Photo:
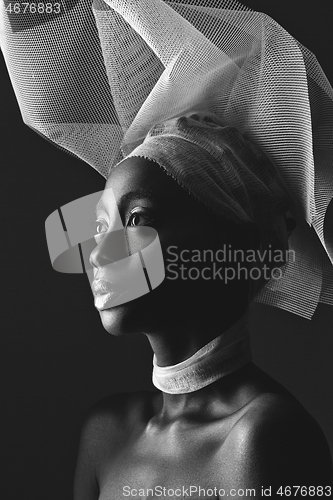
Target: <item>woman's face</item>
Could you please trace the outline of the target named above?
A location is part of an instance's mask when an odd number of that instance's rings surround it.
[[[98,244],[91,254],[95,280],[106,279],[112,283],[112,267],[108,267],[108,253],[112,253],[110,234],[120,226],[115,226],[119,214],[123,226],[130,236],[133,227],[147,226],[155,229],[159,237],[165,265],[165,279],[158,287],[140,297],[122,304],[104,308],[99,311],[103,325],[107,331],[115,335],[140,332],[149,333],[186,329],[205,328],[210,324],[221,323],[221,317],[228,318],[232,316],[239,317],[247,305],[248,297],[248,286],[244,280],[230,279],[227,283],[222,269],[229,265],[221,261],[222,249],[235,242],[235,236],[228,226],[211,214],[209,210],[190,195],[156,163],[139,157],[133,157],[124,161],[111,172],[97,211],[99,226]],[[214,258],[219,249],[219,262]]]

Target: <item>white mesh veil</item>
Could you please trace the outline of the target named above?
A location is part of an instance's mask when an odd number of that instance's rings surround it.
[[[333,173],[333,90],[314,56],[271,18],[248,9],[235,0],[185,0],[178,2],[155,0],[94,0],[92,8],[89,0],[52,2],[43,12],[9,12],[7,2],[1,4],[1,46],[25,123],[59,146],[87,162],[106,178],[110,169],[142,142],[152,125],[192,111],[214,112],[226,125],[234,127],[262,149],[275,165],[294,203],[293,209],[298,225],[289,244],[296,252],[295,264],[287,269],[284,291],[277,289],[264,290],[259,300],[310,318],[319,302],[333,304]]]

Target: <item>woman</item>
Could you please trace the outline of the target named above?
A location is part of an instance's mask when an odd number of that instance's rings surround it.
[[[174,11],[164,6],[162,2],[140,2],[140,10],[135,12],[134,3],[110,2],[110,10],[103,4],[96,4],[94,14],[102,42],[104,61],[111,64],[107,69],[112,98],[112,103],[107,94],[103,94],[104,111],[114,105],[117,110],[117,120],[112,116],[99,115],[101,92],[87,92],[86,107],[76,105],[76,101],[52,108],[52,116],[43,99],[36,100],[35,107],[31,106],[32,92],[26,92],[21,101],[25,120],[56,143],[82,157],[106,176],[110,167],[140,144],[152,125],[192,110],[215,111],[224,122],[235,127],[259,144],[278,166],[281,185],[287,185],[289,202],[296,200],[293,214],[297,220],[296,234],[307,230],[302,225],[304,220],[311,221],[326,244],[326,225],[314,217],[313,201],[318,192],[314,195],[309,180],[313,180],[309,141],[311,126],[307,104],[309,97],[304,85],[304,62],[297,50],[276,26],[271,32],[271,22],[254,16],[254,24],[248,24],[250,14],[238,4],[234,5],[236,14],[223,11],[223,30],[221,30],[220,17],[207,24],[201,20],[202,9],[174,7]],[[202,472],[206,467],[218,474],[218,478],[205,473],[206,486],[231,488],[246,473],[245,483],[257,487],[260,482],[275,485],[283,474],[284,481],[305,481],[304,470],[313,481],[322,481],[328,477],[329,462],[322,439],[318,436],[316,427],[299,407],[275,385],[257,372],[244,354],[241,366],[206,386],[188,393],[170,395],[166,390],[162,406],[161,397],[135,396],[128,402],[116,397],[112,404],[111,415],[106,402],[97,408],[88,419],[78,466],[77,495],[98,497],[90,469],[96,468],[103,496],[124,494],[117,491],[108,492],[107,487],[112,475],[122,475],[122,466],[127,460],[126,450],[135,458],[142,457],[147,466],[132,472],[137,478],[142,476],[144,485],[155,486],[159,480],[168,485],[171,476],[182,470],[177,483],[192,481],[192,471]],[[165,281],[151,293],[129,304],[110,309],[101,310],[103,324],[114,332],[144,331],[149,336],[156,353],[157,367],[169,366],[185,360],[221,332],[233,336],[235,332],[231,327],[237,324],[236,333],[240,331],[239,321],[247,309],[249,292],[252,297],[257,290],[248,290],[248,282],[235,280],[222,287],[224,300],[228,301],[227,314],[221,324],[221,302],[216,298],[221,293],[221,282],[207,281],[202,277],[195,286],[182,279]],[[166,190],[169,195],[165,201],[180,199],[174,212],[179,219],[179,211],[184,204],[191,205],[191,218],[184,216],[175,226],[175,217],[152,205],[152,200],[145,200],[153,212],[163,213],[158,230],[164,257],[168,257],[170,244],[184,250],[221,250],[221,236],[215,229],[220,220],[212,224],[214,210],[209,211],[209,203],[204,203],[208,210],[184,197],[186,193],[154,165],[154,174],[151,164],[135,164],[146,177],[142,179],[130,170],[135,160],[131,159],[118,166],[109,174],[112,189],[118,197],[125,194],[121,176],[141,189],[144,182],[156,182],[149,187],[158,200]],[[318,301],[317,287],[321,287],[321,264],[316,267],[310,280],[303,281],[303,290],[298,280],[298,293],[284,285],[281,290],[278,281],[267,293],[265,301],[272,304],[272,294],[278,295],[279,306],[308,317],[312,315]],[[257,232],[245,217],[244,221],[248,226],[247,237],[232,224],[224,222],[223,233],[229,233],[225,242],[245,250],[257,250],[260,245],[269,245],[269,238],[264,242],[265,231]],[[143,451],[155,449],[160,442],[175,443],[185,434],[177,431],[184,423],[189,439],[179,450],[176,446],[166,449],[171,459],[165,468],[161,456],[150,454],[147,458]],[[311,460],[307,460],[311,470],[305,468],[300,433],[304,430],[308,431],[311,449],[323,458],[321,475]],[[146,50],[145,68],[150,78],[138,80],[125,57],[133,57],[133,47],[139,47],[136,55]],[[120,57],[110,62],[113,46],[121,37],[114,36],[115,30],[108,29],[108,15],[113,23],[116,18],[116,27],[128,34],[128,54],[121,45]],[[274,421],[274,429],[279,428],[279,435],[270,436],[270,451],[276,449],[276,462],[267,463],[262,431],[265,437]],[[51,63],[44,73],[35,69],[24,82],[27,87],[33,82],[33,87],[59,63],[59,58],[51,58]],[[194,435],[190,433],[192,424],[198,426],[198,419],[202,419],[202,406],[207,411],[199,432],[205,441],[192,451],[186,447],[194,442]],[[175,330],[174,319],[176,315],[165,314],[167,305],[164,292],[168,287],[172,287],[170,296],[180,297],[173,304],[174,309],[182,319]],[[276,212],[276,227],[282,249],[288,227],[283,227],[282,220],[286,207],[282,204]],[[305,263],[314,242],[294,237],[293,243]],[[105,240],[104,235],[91,258],[98,279],[103,268],[99,251]],[[286,444],[281,435],[293,440],[288,452],[289,463],[281,471],[283,459],[279,446]],[[216,31],[217,25],[228,42],[223,55],[211,43],[217,40]],[[202,228],[208,226],[211,231],[204,232],[205,239],[194,238],[192,212]],[[300,276],[299,259],[294,266],[290,265],[284,276],[292,284],[294,275]],[[324,144],[325,131],[319,123],[318,134],[314,136],[313,150]],[[111,428],[110,419],[123,429],[124,438],[104,434]],[[144,44],[140,45],[135,35],[128,30],[129,24],[134,32],[140,34],[159,57],[158,62]],[[51,36],[46,45],[47,57],[41,57],[42,65],[47,65],[49,55],[53,56]],[[120,452],[110,455],[105,446],[106,442],[119,445]],[[265,43],[260,44],[255,35],[261,32],[263,25],[267,29]],[[50,91],[53,103],[59,103],[59,85],[54,85],[54,92]],[[155,368],[157,384],[162,385],[166,374]],[[83,89],[92,89],[90,74],[86,72]],[[130,405],[134,424],[129,423],[125,405]],[[223,437],[219,438],[219,430],[212,432],[211,427],[213,420],[221,429]],[[150,32],[148,13],[151,20],[162,19]],[[66,80],[67,96],[76,96],[71,90],[71,81]],[[291,73],[295,78],[294,85],[284,86]],[[133,85],[125,95],[129,80],[138,88],[138,93],[133,92]],[[59,33],[65,32],[70,38],[75,30],[65,30],[62,25]],[[214,452],[204,451],[210,438]],[[109,461],[115,464],[113,470],[103,471]],[[197,459],[199,454],[204,462],[190,463],[190,457]],[[44,96],[46,85],[44,80],[38,96]],[[152,477],[152,456],[156,465],[156,476]],[[80,69],[68,75],[79,80]],[[257,210],[256,215],[263,214],[271,204],[263,205],[265,210]],[[141,308],[149,312],[149,319],[142,317]],[[178,467],[178,463],[189,463],[188,470]],[[275,40],[285,41],[279,52]],[[317,206],[325,211],[328,205],[327,201]],[[205,12],[206,18],[213,19],[213,11]],[[232,24],[239,14],[243,23]],[[187,449],[187,454],[182,462],[176,462]],[[94,65],[96,80],[101,67]],[[232,447],[232,453],[226,452],[225,442]],[[193,304],[197,305],[195,323],[193,316]],[[231,470],[238,470],[237,479],[224,465]],[[318,86],[318,76],[315,72],[311,75]],[[104,80],[99,82],[100,87],[106,89],[104,72]],[[133,220],[139,217],[131,213],[131,223],[136,224]],[[261,400],[263,394],[268,394],[269,401]],[[218,459],[223,462],[223,474],[220,470]],[[34,119],[40,110],[42,120]],[[247,454],[255,455],[255,460],[249,460]],[[267,475],[260,460],[265,460]],[[232,25],[232,37],[226,35]],[[239,454],[247,464],[243,468]],[[164,478],[158,475],[164,470],[167,474]],[[122,155],[118,152],[122,138]],[[239,306],[234,310],[235,296]],[[307,273],[312,273],[312,268],[306,266]],[[184,20],[192,20],[192,28]],[[33,36],[41,36],[37,28]],[[300,427],[293,425],[297,417]],[[57,19],[58,25],[67,16]],[[162,29],[171,31],[162,36]],[[216,310],[220,312],[217,326]],[[294,460],[290,457],[301,450]],[[56,79],[46,81],[51,86]],[[155,222],[148,219],[149,225],[154,226]],[[305,288],[311,292],[308,300]],[[8,52],[9,64],[13,53]],[[55,24],[49,22],[50,32]],[[142,425],[139,430],[136,423],[140,421]],[[245,415],[238,414],[242,407]],[[126,82],[116,82],[123,77]],[[102,217],[112,217],[109,212]],[[176,228],[177,238],[172,237]],[[276,66],[280,56],[282,63]],[[67,118],[73,109],[73,117]],[[190,229],[184,234],[184,226]],[[225,422],[225,417],[229,422],[229,429]],[[295,462],[301,464],[295,470]],[[225,202],[224,208],[232,206]],[[319,262],[310,257],[310,262]],[[106,134],[102,131],[106,123]],[[211,468],[213,458],[217,460]],[[220,51],[223,37],[218,46]],[[328,295],[322,294],[327,302]],[[246,32],[248,39],[242,38]],[[121,16],[128,24],[124,25]],[[148,477],[143,476],[148,470]],[[173,339],[169,344],[167,338]],[[311,98],[315,100],[313,91]]]
[[[228,184],[230,197],[251,212],[258,200],[253,188],[261,173],[267,183],[260,196],[261,209],[274,205],[279,216],[268,215],[280,237],[275,248],[285,249],[288,229],[280,233],[281,212],[286,211],[288,204],[271,165],[261,152],[242,138],[236,130],[218,125],[214,118],[192,114],[153,128],[142,145],[111,171],[98,211],[96,245],[90,257],[96,284],[103,282],[102,293],[113,292],[102,301],[100,289],[95,287],[95,305],[99,310],[104,328],[114,335],[141,333],[146,334],[155,355],[153,381],[162,392],[116,395],[102,401],[89,414],[84,427],[76,473],[75,498],[82,499],[130,497],[175,497],[198,496],[218,498],[227,495],[239,498],[247,494],[258,498],[270,492],[274,498],[289,485],[304,485],[303,493],[310,494],[309,486],[331,485],[332,476],[331,458],[325,439],[318,425],[290,393],[252,363],[248,345],[246,322],[249,294],[254,295],[253,286],[257,281],[238,276],[235,280],[209,279],[203,272],[213,266],[212,262],[196,259],[197,279],[191,280],[183,265],[183,276],[172,274],[166,266],[166,279],[155,290],[129,303],[115,306],[119,277],[112,272],[113,257],[112,235],[118,209],[128,237],[130,253],[132,227],[149,225],[157,230],[166,264],[171,249],[179,254],[203,256],[206,249],[215,254],[224,247],[245,251],[262,249],[263,237],[258,236],[258,228],[245,222],[241,225],[215,213],[214,185],[206,196],[210,207],[186,192],[183,185],[189,180],[183,169],[181,186],[171,177],[180,173],[172,160],[172,146],[176,155],[191,163],[191,172],[197,173],[206,159],[205,175],[214,159],[203,151],[201,155],[188,139],[196,140],[197,131],[201,129],[200,140],[202,145],[204,125],[210,146],[219,142],[219,156],[224,142],[223,160],[216,166],[227,175],[233,169],[235,176],[248,167],[257,177],[244,186],[242,179]],[[231,259],[224,264],[237,270],[237,263]],[[169,166],[167,171],[156,163],[156,158]],[[311,488],[311,494],[320,496],[321,489]],[[245,188],[247,196],[242,198],[240,186]],[[135,250],[144,246],[144,240],[136,244]],[[110,187],[117,204],[111,203]],[[181,134],[187,133],[187,140],[182,142]],[[133,199],[128,193],[138,193]],[[286,225],[292,228],[288,218]]]

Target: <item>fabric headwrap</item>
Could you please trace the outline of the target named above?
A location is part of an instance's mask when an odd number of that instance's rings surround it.
[[[295,259],[285,270],[283,279],[267,285],[257,300],[311,318],[319,302],[333,305],[333,90],[314,55],[267,15],[253,11],[235,0],[182,0],[177,2],[158,0],[93,0],[76,0],[72,2],[60,2],[43,14],[9,12],[5,3],[1,3],[0,36],[1,46],[21,111],[24,122],[63,149],[87,162],[106,178],[113,167],[142,144],[148,133],[155,126],[192,113],[213,114],[223,126],[237,129],[241,135],[263,151],[273,165],[291,204],[291,212],[298,222],[290,241],[290,247],[295,250]],[[238,199],[238,207],[232,202],[228,208],[233,218],[244,205]],[[200,194],[207,202],[207,175]],[[230,194],[224,182],[223,189],[226,195]],[[214,207],[218,192],[214,189]],[[216,180],[211,170],[208,177]],[[269,239],[274,235],[263,231]],[[280,213],[279,202],[276,215]]]
[[[291,203],[274,167],[265,154],[250,142],[244,139],[236,129],[225,126],[212,114],[198,112],[172,119],[152,127],[142,144],[125,158],[141,156],[157,163],[184,188],[212,212],[221,219],[221,234],[223,230],[223,222],[232,221],[242,229],[247,225],[255,225],[260,232],[261,246],[260,250],[262,262],[266,263],[267,269],[274,269],[278,265],[267,258],[277,252],[281,255],[279,266],[282,266],[282,256],[287,258],[287,234],[284,215]]]

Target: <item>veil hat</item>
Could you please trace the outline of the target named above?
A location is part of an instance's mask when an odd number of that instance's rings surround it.
[[[41,12],[11,12],[6,3],[1,3],[0,32],[1,47],[24,121],[27,125],[62,149],[85,161],[107,179],[110,170],[142,144],[152,127],[181,116],[199,112],[212,114],[226,126],[237,129],[241,135],[262,150],[274,166],[292,204],[291,212],[298,224],[290,239],[290,249],[295,250],[295,259],[285,270],[283,279],[267,285],[257,300],[311,319],[319,301],[333,306],[333,90],[314,55],[267,15],[251,10],[235,0],[185,0],[176,2],[157,0],[93,0],[71,0],[67,2],[53,2]]]

